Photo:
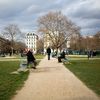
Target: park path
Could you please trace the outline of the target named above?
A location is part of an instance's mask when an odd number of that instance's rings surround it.
[[[17,91],[17,95],[16,95],[11,99],[14,100],[98,100],[100,99],[93,91],[89,89],[75,76],[67,69],[66,69],[62,63],[58,63],[57,59],[55,58],[51,58],[51,60],[47,60],[47,55],[40,63],[37,67],[37,69],[36,70],[32,69],[30,70],[30,74],[22,89],[19,91]]]

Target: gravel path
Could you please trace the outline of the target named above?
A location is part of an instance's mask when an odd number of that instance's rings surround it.
[[[46,56],[40,63],[37,67],[37,69],[35,70],[31,69],[30,72],[29,78],[28,79],[25,83],[24,87],[19,91],[17,91],[17,95],[14,96],[12,100],[100,100],[94,92],[89,89],[75,76],[67,69],[64,67],[62,63],[58,63],[57,59],[53,58],[50,58],[52,59],[48,61]]]

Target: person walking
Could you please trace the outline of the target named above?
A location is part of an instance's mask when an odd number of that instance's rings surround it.
[[[47,48],[48,60],[50,60],[50,57],[51,51],[50,47]]]
[[[29,50],[26,55],[27,55],[27,65],[35,69],[36,69],[36,65],[35,67],[36,63],[35,65],[36,61],[34,60],[36,60],[32,52],[32,50]]]

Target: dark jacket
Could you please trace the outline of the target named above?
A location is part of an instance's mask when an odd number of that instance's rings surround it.
[[[49,48],[47,48],[47,53],[50,54],[51,53],[51,49]]]
[[[27,61],[30,62],[34,62],[35,58],[30,50],[29,52],[28,50],[27,57]]]
[[[61,58],[65,58],[65,53],[64,50],[61,54]]]

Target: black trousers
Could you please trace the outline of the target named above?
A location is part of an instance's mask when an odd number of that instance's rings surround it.
[[[50,60],[50,54],[48,54],[48,60]]]

